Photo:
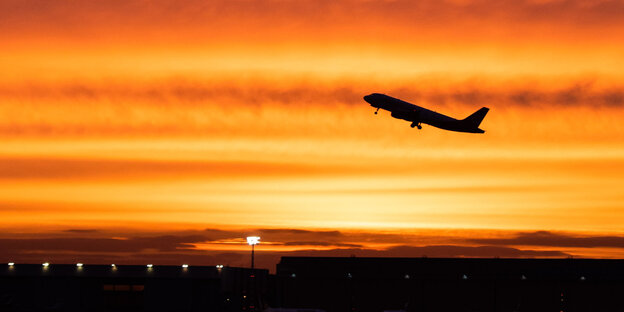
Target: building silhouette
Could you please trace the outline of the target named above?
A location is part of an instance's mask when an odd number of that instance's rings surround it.
[[[254,304],[248,296],[250,289],[257,288],[259,304],[263,304],[260,300],[266,296],[268,270],[254,269],[256,285],[251,285],[249,277],[252,270],[244,268],[205,266],[173,266],[95,265],[86,264],[79,268],[76,264],[51,264],[45,267],[40,264],[16,264],[0,269],[0,311],[243,311]]]
[[[46,267],[40,264],[5,264],[0,269],[0,311],[264,311],[302,311],[321,310],[329,312],[358,311],[568,311],[624,311],[624,260],[578,259],[503,259],[435,258],[283,257],[276,268],[276,274],[269,274],[268,270],[229,267],[199,266],[148,266],[52,264]]]
[[[624,311],[624,260],[572,259],[497,259],[449,258],[329,258],[283,257],[277,267],[276,290],[278,306],[305,308],[319,308],[329,312],[340,311],[374,311],[395,310],[420,311]]]

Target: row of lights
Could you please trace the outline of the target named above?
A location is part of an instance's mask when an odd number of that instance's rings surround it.
[[[248,244],[253,246],[254,245],[259,244],[260,240],[260,237],[256,236],[250,236],[246,238]],[[51,263],[47,262],[45,262],[41,265],[45,268],[49,267]],[[223,269],[224,265],[220,264],[215,267],[219,270]],[[81,268],[85,265],[82,263],[78,263],[77,262],[76,267]],[[12,267],[15,266],[15,262],[8,262],[8,266]],[[189,264],[182,264],[182,268],[186,269],[189,268]],[[153,264],[148,264],[145,266],[149,269],[153,268]],[[112,269],[115,270],[117,266],[115,265],[117,264],[111,264]]]
[[[465,273],[463,276],[462,274],[462,279],[465,280],[469,279],[469,278]],[[409,274],[405,274],[404,277],[404,279],[409,279],[411,278]],[[525,275],[521,275],[521,280],[527,280],[527,278]],[[580,279],[581,281],[585,281],[586,279],[586,277],[585,276],[581,276]],[[351,278],[353,277],[351,273],[347,273],[347,278]],[[293,273],[289,276],[295,279],[296,275],[297,274]]]
[[[49,267],[51,263],[47,262],[45,262],[41,264],[45,268]],[[81,268],[85,265],[82,263],[76,263],[76,267]],[[15,266],[15,262],[8,262],[7,265],[11,267]],[[217,267],[216,268],[220,270],[225,266],[220,264],[215,266]],[[185,268],[189,268],[189,264],[182,264],[182,268],[187,269]],[[148,264],[145,266],[149,269],[153,268],[153,264]],[[464,274],[461,278],[465,280],[468,279],[468,276]],[[522,275],[520,279],[525,280],[527,279],[525,275]],[[111,264],[112,269],[116,269],[116,264]],[[348,278],[352,278],[351,272],[346,275]],[[407,273],[404,277],[405,279],[409,279],[410,277]],[[585,276],[581,276],[579,280],[586,280]],[[296,277],[296,274],[292,273],[290,277]]]
[[[50,263],[48,262],[44,262],[43,264],[42,262],[42,267],[46,268],[50,266]],[[82,263],[76,263],[76,267],[81,268],[85,265]],[[8,262],[7,265],[11,267],[15,266],[15,263],[13,262]],[[220,264],[215,266],[217,269],[221,269],[225,266]],[[149,269],[153,268],[154,265],[152,264],[148,264],[145,266]],[[182,264],[181,267],[184,268],[189,268],[189,264]],[[117,267],[117,265],[115,264],[111,264],[112,269],[116,269]]]

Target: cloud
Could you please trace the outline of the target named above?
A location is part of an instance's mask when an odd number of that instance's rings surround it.
[[[158,81],[144,81],[131,84],[120,84],[110,81],[86,83],[60,83],[53,84],[39,83],[17,84],[0,88],[0,98],[11,99],[20,99],[31,105],[40,102],[42,106],[50,105],[48,99],[62,104],[63,100],[89,101],[93,107],[105,105],[118,108],[117,112],[124,112],[125,102],[133,102],[135,106],[147,109],[154,103],[158,103],[158,107],[150,107],[156,110],[165,108],[188,109],[204,109],[208,107],[252,107],[278,105],[303,108],[312,105],[326,106],[345,105],[361,105],[363,96],[380,87],[384,83],[376,82],[374,78],[364,81],[345,78],[331,83],[321,80],[289,79],[276,83],[264,77],[242,79],[192,80],[175,78]],[[451,79],[444,80],[424,74],[392,83],[392,86],[383,86],[383,90],[376,90],[403,97],[409,100],[440,104],[456,103],[461,104],[490,103],[503,102],[507,104],[524,106],[528,105],[599,106],[619,106],[624,104],[624,86],[609,78],[568,78],[554,82],[537,78],[525,77],[521,80],[505,80],[492,78],[455,80]]]
[[[561,257],[569,255],[561,251],[551,250],[525,250],[513,248],[496,246],[476,246],[442,245],[409,246],[403,245],[381,250],[362,248],[354,248],[323,250],[304,250],[287,252],[283,255],[292,256],[346,256],[373,257],[472,257],[505,257],[509,258],[520,257]]]
[[[525,250],[507,247],[493,246],[466,246],[444,245],[436,245],[434,246],[425,246],[421,247],[405,246],[393,247],[388,250],[388,254],[396,254],[397,256],[414,257],[420,255],[424,255],[430,257],[505,257],[509,258],[520,257],[561,257],[570,255],[556,250]]]
[[[283,241],[287,244],[294,243],[305,239],[306,240],[314,241],[321,244],[319,246],[325,245],[321,242],[325,242],[329,244],[345,239],[344,234],[339,231],[331,230],[332,231],[315,230],[317,231],[285,228],[280,228],[276,229],[259,229],[258,232],[265,240],[272,241],[276,240]]]
[[[215,134],[222,135],[250,135],[249,128],[253,128],[255,133],[273,137],[289,134],[322,132],[326,128],[339,128],[345,131],[355,131],[358,123],[350,123],[348,128],[338,126],[337,122],[359,117],[359,109],[366,107],[363,96],[374,91],[382,92],[431,109],[464,107],[467,112],[481,105],[497,109],[525,110],[575,108],[588,108],[595,109],[624,107],[624,86],[610,79],[585,81],[567,80],[556,86],[539,80],[526,82],[495,80],[478,81],[440,82],[427,77],[396,82],[389,86],[381,83],[343,80],[334,83],[294,81],[275,83],[259,78],[244,82],[236,81],[161,81],[143,82],[129,81],[126,86],[113,83],[55,84],[32,84],[0,87],[0,135],[7,136],[115,136],[160,135],[174,136]]]
[[[156,250],[162,252],[167,252],[185,249],[194,248],[193,243],[203,242],[211,240],[207,236],[195,235],[180,236],[170,235],[162,235],[164,236],[136,237],[126,239],[108,238],[83,238],[79,237],[69,238],[36,238],[14,239],[0,239],[0,250],[7,254],[12,254],[44,251],[61,253],[66,252],[108,252],[112,253],[135,252],[145,250]]]
[[[260,175],[265,176],[277,175],[286,176],[296,174],[314,175],[341,172],[351,172],[356,169],[328,165],[324,167],[314,165],[259,161],[255,162],[249,161],[175,161],[125,160],[121,159],[43,158],[6,158],[0,157],[0,180],[9,180],[13,181],[34,179],[67,180],[77,179],[81,180],[94,179],[122,179],[126,180],[135,178],[142,179],[148,179],[158,177],[186,177],[209,176],[213,178],[219,177],[248,176]]]
[[[322,34],[332,37],[361,32],[363,36],[379,37],[385,34],[392,38],[415,30],[426,32],[430,27],[451,28],[446,34],[471,32],[483,35],[490,33],[485,26],[494,24],[501,29],[518,32],[533,25],[559,25],[559,27],[543,27],[551,32],[561,29],[578,28],[580,33],[583,29],[604,25],[621,24],[620,14],[624,8],[622,1],[594,1],[580,0],[558,1],[515,0],[493,1],[476,0],[468,1],[446,1],[428,0],[415,2],[406,0],[390,1],[369,1],[355,0],[321,1],[312,0],[294,1],[271,0],[263,2],[219,0],[207,2],[197,0],[185,1],[183,6],[172,0],[151,3],[149,11],[144,9],[144,2],[139,0],[123,1],[73,1],[9,0],[0,2],[0,28],[12,35],[35,36],[37,30],[46,30],[61,37],[84,38],[94,37],[100,40],[120,40],[134,37],[139,41],[154,40],[172,40],[178,37],[206,41],[215,36],[228,36],[240,39],[252,37],[270,39],[281,38],[280,34],[312,36]],[[460,27],[471,25],[468,31]],[[519,24],[524,27],[512,27]]]
[[[64,232],[71,233],[87,234],[92,233],[96,233],[100,231],[96,229],[69,229],[64,231]]]
[[[273,270],[282,256],[343,257],[415,257],[542,258],[583,256],[585,248],[624,248],[624,237],[606,235],[590,236],[577,233],[555,233],[547,231],[519,232],[496,231],[497,238],[489,238],[489,231],[425,230],[421,232],[399,233],[387,233],[371,231],[342,231],[287,228],[272,228],[249,230],[224,230],[213,228],[202,230],[175,231],[131,236],[132,230],[115,231],[74,228],[62,231],[68,236],[57,237],[55,233],[21,233],[17,235],[6,234],[0,241],[0,261],[9,261],[35,263],[42,261],[65,262],[140,264],[149,263],[175,265],[186,263],[194,265],[207,265],[224,264],[234,266],[249,266],[249,253],[243,239],[248,234],[259,234],[267,244],[256,249],[256,261],[259,267]],[[195,244],[212,243],[210,249],[198,249]],[[224,250],[219,248],[220,243],[229,246]],[[240,245],[240,250],[229,250],[236,245]],[[271,249],[279,246],[293,249]],[[538,249],[525,247],[538,245]],[[114,235],[127,238],[110,238]],[[83,237],[86,232],[90,237]]]
[[[536,246],[559,247],[569,247],[592,248],[602,247],[617,248],[624,248],[624,237],[620,236],[586,236],[556,233],[545,231],[537,231],[535,232],[528,232],[518,233],[515,237],[505,238],[479,238],[467,240],[470,242],[480,244],[502,245],[511,246]]]
[[[62,231],[75,237],[52,237],[38,238],[22,235],[17,239],[0,239],[0,249],[7,253],[48,251],[67,252],[108,252],[112,253],[145,252],[156,250],[160,252],[196,252],[195,243],[219,243],[230,240],[240,240],[242,247],[244,238],[248,233],[259,234],[267,246],[276,245],[296,247],[335,247],[328,250],[314,250],[314,252],[331,252],[339,254],[354,253],[373,256],[420,256],[425,255],[435,257],[546,257],[564,256],[568,254],[553,250],[523,250],[508,246],[575,247],[585,248],[602,247],[624,248],[624,237],[612,236],[589,236],[557,234],[546,231],[513,234],[508,238],[465,238],[474,235],[485,235],[477,232],[449,232],[444,234],[433,231],[426,231],[422,233],[400,234],[369,232],[350,232],[281,228],[244,231],[240,230],[222,230],[210,228],[200,231],[182,231],[152,235],[136,236],[120,233],[113,234],[117,236],[128,236],[124,238],[111,238],[107,231],[90,229],[71,229]],[[371,249],[370,244],[387,247]],[[215,251],[201,249],[201,253]],[[82,237],[86,233],[93,234],[88,237]],[[309,251],[284,251],[295,253]],[[445,244],[438,244],[434,242],[448,242]]]
[[[322,231],[303,230],[299,229],[281,228],[275,229],[259,229],[260,232],[268,234],[272,234],[307,235],[311,234],[316,235],[320,235],[325,236],[338,237],[342,236],[342,232],[334,230],[330,231]]]
[[[15,250],[6,250],[0,254],[0,258],[5,259],[19,263],[38,263],[42,261],[49,261],[53,263],[71,263],[78,262],[98,264],[105,263],[130,264],[140,264],[153,263],[157,265],[178,265],[184,263],[195,265],[210,265],[223,264],[232,266],[249,267],[249,251],[226,252],[218,250],[198,250],[185,249],[159,251],[147,250],[140,252],[136,250],[123,249],[123,252],[116,252],[101,250],[95,248],[82,251],[54,250],[41,250],[37,251],[25,249]],[[449,245],[417,246],[400,246],[384,250],[379,250],[363,248],[342,248],[326,250],[319,250],[311,249],[295,251],[270,251],[256,250],[256,266],[274,271],[276,265],[283,256],[311,257],[424,257],[482,257],[486,258],[497,257],[507,258],[538,257],[568,257],[569,253],[553,250],[536,250],[491,246],[479,246],[473,247]],[[92,244],[96,244],[100,241],[91,241]],[[46,242],[55,244],[50,240]]]
[[[360,244],[342,243],[333,242],[313,241],[288,241],[290,242],[281,243],[285,246],[312,246],[317,247],[326,246],[337,247],[356,248],[360,248],[364,247],[364,246]]]
[[[363,244],[345,242],[342,240],[350,240],[356,238],[335,230],[328,231],[320,230],[307,230],[287,228],[280,228],[266,229],[262,229],[251,230],[245,233],[234,231],[223,231],[212,229],[206,229],[207,234],[216,232],[218,234],[209,236],[215,240],[219,239],[223,240],[240,239],[248,235],[260,235],[262,242],[267,242],[272,245],[291,246],[325,247],[348,248],[362,248]]]
[[[214,264],[219,263],[232,263],[243,266],[247,252],[243,243],[244,232],[213,229],[207,229],[203,231],[185,231],[159,235],[128,236],[127,238],[115,238],[107,237],[107,231],[94,231],[87,229],[71,229],[63,231],[75,237],[46,237],[40,234],[30,238],[5,238],[0,240],[1,257],[9,256],[16,261],[27,261],[41,258],[42,254],[57,262],[66,259],[96,259],[120,262],[126,263],[150,261],[154,262],[159,259],[168,264],[195,259],[200,263]],[[425,235],[394,235],[394,244],[381,248],[368,247],[370,243],[390,241],[390,235],[381,233],[354,233],[348,232],[303,230],[283,228],[284,229],[260,229],[252,232],[261,234],[268,247],[277,245],[306,248],[288,251],[257,250],[258,257],[268,265],[270,261],[274,261],[272,265],[282,256],[348,256],[353,255],[366,257],[562,257],[570,254],[556,250],[542,250],[520,249],[492,244],[475,246],[460,244],[465,238],[447,234],[446,241],[458,243],[417,245],[417,241],[423,242],[432,241]],[[195,244],[202,243],[219,242],[234,239],[240,240],[241,251],[225,251],[217,249],[196,249]],[[103,237],[84,237],[85,232]],[[468,240],[471,244],[477,240]]]

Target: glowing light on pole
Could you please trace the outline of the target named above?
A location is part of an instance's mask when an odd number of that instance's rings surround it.
[[[256,286],[254,267],[254,246],[260,243],[260,236],[250,236],[246,238],[248,243],[252,247],[251,258],[251,276],[250,274],[251,281],[251,285],[250,289],[248,303],[249,311],[256,311],[256,302],[255,298],[256,290]]]
[[[260,237],[258,236],[248,236],[247,239],[248,244],[252,246],[251,261],[251,267],[253,273],[254,265],[254,246],[260,243]]]

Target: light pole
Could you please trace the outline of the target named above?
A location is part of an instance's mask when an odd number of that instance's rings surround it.
[[[258,236],[248,236],[247,239],[248,244],[252,246],[251,259],[251,265],[252,273],[253,275],[254,265],[254,246],[260,243],[260,237]]]
[[[254,268],[254,250],[255,245],[259,244],[260,240],[260,236],[251,236],[247,237],[248,244],[252,246],[251,257],[251,271],[250,280],[251,286],[249,289],[249,300],[248,298],[249,306],[249,311],[256,311],[257,307],[256,288],[256,284]]]

